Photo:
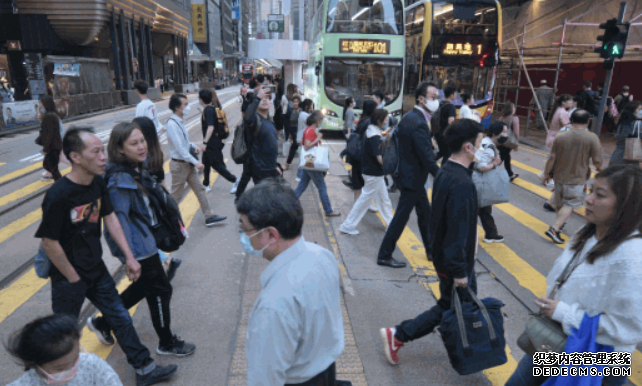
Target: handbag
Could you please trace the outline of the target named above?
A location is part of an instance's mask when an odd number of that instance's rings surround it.
[[[326,146],[316,146],[306,150],[302,147],[301,155],[300,156],[299,169],[324,172],[329,170],[329,148]]]
[[[562,353],[565,349],[568,336],[565,333],[561,324],[548,318],[540,311],[530,317],[526,323],[524,332],[520,336],[517,341],[518,346],[528,355],[532,356],[537,352],[549,352]],[[556,281],[554,286],[548,298],[552,300],[560,287],[567,281],[571,274],[583,261],[577,262],[581,251],[577,251]]]
[[[512,119],[510,123],[508,126],[508,140],[503,144],[499,146],[501,146],[507,148],[511,150],[516,150],[518,147],[518,142],[514,133],[513,128],[513,121]]]
[[[467,288],[473,303],[467,302],[462,304],[459,298],[456,287],[453,286],[452,306],[450,310],[444,312],[439,329],[441,336],[452,366],[461,376],[471,374],[507,363],[507,356],[505,350],[506,345],[504,336],[503,315],[501,309],[504,305],[499,299],[487,298],[480,301],[470,287]]]
[[[628,161],[633,161],[642,162],[642,140],[640,136],[640,122],[636,121],[635,125],[635,129],[637,132],[637,136],[626,138],[625,143],[624,159]]]
[[[472,178],[477,191],[478,205],[479,209],[487,206],[509,202],[510,194],[510,179],[507,172],[505,170],[495,167],[495,168],[483,173],[476,170],[473,171]]]

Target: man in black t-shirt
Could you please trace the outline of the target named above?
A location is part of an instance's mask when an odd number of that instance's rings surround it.
[[[450,155],[450,150],[444,139],[444,133],[446,129],[457,117],[457,112],[456,108],[453,104],[453,102],[456,98],[456,87],[449,86],[444,89],[444,95],[445,97],[440,106],[439,111],[439,120],[440,132],[434,135],[439,147],[439,151],[436,156],[435,162],[436,161],[443,157],[442,164],[443,165],[447,162]]]
[[[208,192],[211,190],[210,186],[210,169],[213,168],[224,178],[233,184],[230,194],[235,194],[240,180],[229,171],[225,164],[222,151],[224,143],[219,137],[224,129],[219,121],[216,109],[221,107],[217,100],[217,106],[212,106],[213,94],[211,90],[205,89],[199,91],[199,102],[203,108],[202,121],[203,142],[202,149],[203,153],[204,175],[203,184]]]
[[[102,313],[114,328],[114,333],[129,362],[136,369],[137,385],[152,385],[171,376],[177,369],[177,365],[157,366],[149,351],[141,342],[134,328],[132,320],[117,291],[115,284],[102,259],[101,232],[101,219],[126,258],[126,272],[131,281],[136,281],[141,274],[141,267],[132,254],[120,224],[114,212],[106,186],[101,176],[105,171],[107,157],[101,139],[88,128],[70,128],[63,139],[63,151],[71,163],[72,171],[53,185],[47,193],[42,205],[43,218],[35,236],[42,239],[42,247],[51,261],[52,310],[56,314],[68,314],[78,318],[86,296]],[[113,340],[106,341],[100,340],[107,344],[114,344]]]

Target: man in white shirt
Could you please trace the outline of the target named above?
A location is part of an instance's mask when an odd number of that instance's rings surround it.
[[[135,91],[137,95],[141,101],[137,105],[135,113],[135,117],[146,117],[150,119],[154,123],[157,133],[161,133],[164,129],[162,125],[159,120],[156,106],[147,96],[148,86],[146,82],[142,81],[137,81],[134,85]]]
[[[345,348],[342,313],[339,266],[332,252],[313,243],[306,242],[302,236],[303,210],[291,187],[274,179],[267,179],[241,195],[238,204],[240,241],[246,253],[255,256],[261,256],[270,262],[260,277],[261,291],[249,317],[246,341],[247,373],[247,386],[282,386],[286,385],[329,386],[337,384],[335,362]]]
[[[184,119],[188,116],[190,108],[188,104],[187,97],[183,94],[173,94],[169,103],[169,107],[173,114],[169,119],[167,123],[167,135],[169,148],[171,156],[170,169],[172,185],[171,188],[171,196],[178,203],[183,196],[186,182],[194,192],[200,204],[203,213],[205,217],[205,225],[209,227],[222,223],[226,218],[214,214],[210,206],[206,190],[199,178],[198,171],[203,170],[204,166],[192,153],[196,154],[200,153],[201,147],[193,144],[189,141],[187,130],[184,123]]]

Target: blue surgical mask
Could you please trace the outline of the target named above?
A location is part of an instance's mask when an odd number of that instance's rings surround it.
[[[262,252],[270,245],[266,245],[266,246],[260,250],[255,250],[251,243],[250,239],[265,230],[265,227],[252,235],[248,236],[245,232],[240,232],[240,242],[246,254],[253,256],[262,257]]]

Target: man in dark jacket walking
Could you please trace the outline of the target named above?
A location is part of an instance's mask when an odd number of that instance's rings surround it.
[[[402,118],[398,126],[398,132],[400,152],[399,161],[399,174],[396,182],[401,191],[400,197],[397,209],[384,238],[378,254],[377,264],[394,268],[402,268],[406,266],[405,262],[398,261],[392,257],[396,244],[406,225],[414,208],[418,217],[418,224],[429,261],[431,252],[431,242],[429,232],[430,206],[425,186],[429,173],[436,177],[439,168],[434,159],[430,130],[428,124],[429,120],[428,116],[429,112],[425,106],[429,100],[438,99],[438,90],[433,83],[422,83],[415,92],[416,106]]]
[[[384,345],[384,352],[389,362],[394,365],[398,364],[398,351],[407,342],[418,339],[431,333],[436,326],[440,325],[443,313],[451,308],[453,286],[464,288],[470,285],[471,289],[476,293],[476,281],[474,269],[475,252],[477,240],[477,192],[473,183],[469,167],[474,160],[474,155],[481,145],[483,125],[471,120],[463,119],[454,122],[445,133],[446,142],[453,153],[449,161],[444,164],[435,179],[432,197],[434,211],[431,220],[430,229],[433,239],[434,266],[438,274],[440,297],[436,305],[414,319],[404,321],[394,328],[382,328],[380,332]]]

